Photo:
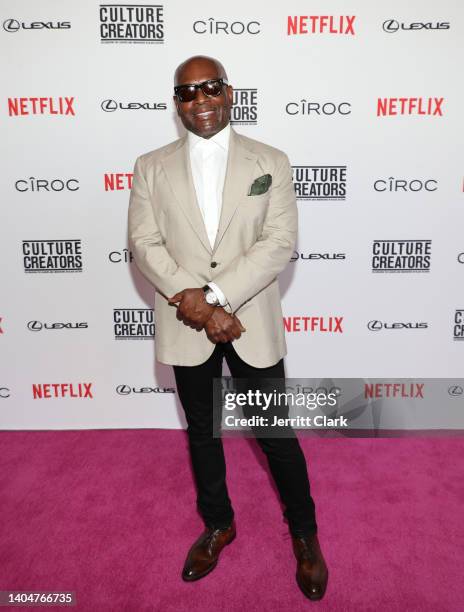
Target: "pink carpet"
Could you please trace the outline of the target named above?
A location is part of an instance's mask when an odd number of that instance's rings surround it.
[[[76,591],[78,611],[246,611],[318,610],[343,611],[464,611],[463,561],[464,541],[464,438],[366,439],[302,439],[318,513],[320,540],[331,572],[326,597],[320,602],[310,602],[299,591],[294,578],[296,564],[279,502],[269,476],[264,456],[253,439],[224,439],[229,489],[236,515],[237,539],[223,551],[217,569],[199,582],[184,583],[179,576],[187,550],[203,528],[197,513],[185,432],[165,430],[102,430],[88,431],[0,432],[0,590]]]

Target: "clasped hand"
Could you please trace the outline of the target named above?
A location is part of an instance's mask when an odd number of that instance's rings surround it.
[[[179,321],[198,331],[204,329],[210,341],[214,343],[231,341],[240,337],[242,332],[246,331],[238,318],[233,314],[229,314],[221,307],[208,304],[205,299],[203,289],[199,288],[188,288],[177,293],[168,300],[169,304],[175,305],[178,304],[176,316]]]

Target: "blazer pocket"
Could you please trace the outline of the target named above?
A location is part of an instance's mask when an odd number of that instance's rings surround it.
[[[243,212],[248,210],[251,213],[258,213],[261,211],[266,211],[269,203],[270,197],[270,193],[269,191],[263,194],[248,196],[244,196],[241,200],[240,204],[240,208]]]
[[[251,201],[263,199],[269,198],[270,194],[270,190],[269,190],[262,194],[253,195],[249,195],[245,196],[246,200]]]

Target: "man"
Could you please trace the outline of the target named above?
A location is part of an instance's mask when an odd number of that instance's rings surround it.
[[[140,270],[155,287],[156,356],[159,361],[173,366],[178,392],[186,416],[189,448],[197,489],[197,506],[206,528],[189,550],[182,573],[183,580],[192,581],[203,577],[216,567],[221,550],[236,537],[234,514],[226,485],[226,468],[221,437],[213,437],[213,378],[221,376],[224,356],[233,378],[284,378],[285,335],[277,276],[289,262],[297,237],[297,210],[290,163],[286,154],[275,148],[237,133],[229,124],[233,91],[221,62],[206,56],[194,56],[183,62],[175,71],[173,100],[187,133],[176,141],[141,156],[136,160],[129,207],[129,237],[135,260]],[[306,464],[298,439],[294,437],[256,439],[264,452],[284,506],[297,562],[297,583],[304,594],[311,600],[321,599],[325,593],[328,571],[318,542],[314,503],[311,497]]]

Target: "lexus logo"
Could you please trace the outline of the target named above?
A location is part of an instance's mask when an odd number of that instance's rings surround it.
[[[462,264],[464,264],[464,252],[461,253],[460,252],[457,258],[458,262]]]
[[[175,393],[175,389],[167,387],[145,387],[135,388],[125,384],[121,384],[116,387],[117,394],[122,395],[128,395],[132,393],[146,394],[147,393]]]
[[[398,31],[399,27],[399,22],[395,20],[388,20],[383,23],[383,30],[388,33],[393,33]]]
[[[75,329],[88,329],[88,322],[65,322],[43,323],[37,320],[33,320],[28,322],[27,327],[31,331],[36,332],[43,329],[50,330]]]
[[[424,322],[396,322],[390,323],[377,320],[372,320],[366,325],[370,331],[379,331],[382,329],[396,330],[403,329],[428,329],[428,323]]]
[[[101,106],[102,110],[106,112],[112,112],[116,111],[118,106],[116,101],[109,99],[102,101]]]
[[[415,22],[408,24],[410,25],[401,24],[395,20],[391,19],[385,21],[382,25],[382,29],[387,33],[396,33],[400,28],[404,31],[421,30],[423,29],[428,30],[447,30],[451,28],[449,22],[437,22],[434,24],[430,22],[429,23]]]
[[[26,23],[24,22],[20,23],[18,20],[9,18],[3,22],[3,27],[6,32],[13,33],[17,32],[21,29],[28,31],[29,30],[57,30],[70,29],[71,26],[70,22],[60,21],[53,22],[51,21],[39,21]]]
[[[102,110],[106,112],[115,112],[118,108],[122,110],[167,110],[167,104],[163,102],[129,102],[125,103],[116,101],[111,99],[107,99],[102,102],[101,105]]]
[[[8,19],[3,22],[3,27],[6,32],[12,33],[17,32],[20,28],[20,22],[14,19]]]
[[[10,397],[10,391],[8,388],[4,387],[0,387],[0,398],[6,398]]]
[[[457,397],[462,395],[464,391],[462,387],[458,385],[453,385],[448,388],[448,393],[450,396]]]
[[[27,327],[30,331],[34,331],[35,332],[39,331],[43,328],[43,324],[39,321],[35,320],[33,321],[29,321],[27,325]]]

